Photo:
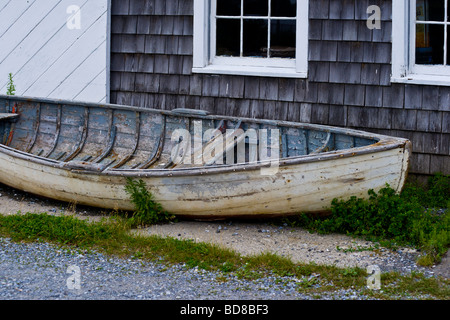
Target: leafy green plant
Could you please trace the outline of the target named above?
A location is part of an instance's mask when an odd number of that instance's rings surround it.
[[[419,248],[426,253],[418,263],[429,265],[440,260],[450,246],[450,214],[448,207],[450,194],[449,189],[449,176],[437,174],[429,179],[429,184],[425,189],[416,185],[408,185],[401,194],[397,194],[394,189],[390,188],[388,185],[377,193],[372,190],[368,191],[369,199],[353,197],[347,200],[340,200],[334,199],[332,203],[332,214],[324,218],[319,218],[305,214],[301,214],[294,220],[290,219],[288,224],[305,227],[312,231],[320,233],[342,233],[382,242],[384,246],[388,241],[393,247],[397,245],[409,245]]]
[[[131,196],[131,200],[135,207],[135,210],[132,216],[129,220],[131,227],[150,225],[159,223],[168,222],[175,219],[175,217],[163,209],[161,205],[154,201],[152,194],[148,191],[144,181],[140,179],[138,181],[128,178],[125,188],[126,192]]]
[[[9,95],[15,95],[16,89],[14,84],[13,77],[12,73],[9,73],[8,77],[7,92],[6,94]]]
[[[406,200],[410,200],[419,202],[423,206],[429,208],[449,208],[450,204],[450,175],[445,175],[441,173],[436,173],[428,178],[427,185],[423,185],[416,181],[408,182],[405,187],[401,194],[402,198]]]

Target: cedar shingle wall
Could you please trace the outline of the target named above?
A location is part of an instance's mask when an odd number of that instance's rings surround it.
[[[180,108],[204,109],[213,113],[240,116],[299,121],[350,127],[409,138],[413,143],[414,151],[410,173],[428,174],[440,171],[450,175],[449,147],[450,141],[450,87],[390,84],[391,61],[392,1],[370,0],[310,0],[309,63],[309,79],[283,79],[264,77],[192,74],[193,30],[193,0],[112,0],[111,103],[167,109]],[[368,4],[380,5],[382,15],[381,30],[369,30],[366,26]]]

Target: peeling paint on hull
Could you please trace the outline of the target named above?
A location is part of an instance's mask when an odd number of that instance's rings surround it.
[[[158,167],[158,162],[148,169],[96,165],[88,160],[88,165],[68,166],[69,161],[57,160],[54,152],[54,159],[38,156],[38,146],[32,146],[35,154],[27,152],[20,148],[0,144],[0,182],[15,188],[38,195],[63,201],[103,208],[125,210],[134,210],[125,189],[126,177],[143,179],[156,200],[167,210],[177,215],[195,218],[252,217],[284,215],[301,212],[321,213],[328,210],[334,198],[346,199],[352,196],[366,197],[369,189],[378,190],[388,184],[399,192],[405,182],[412,145],[408,140],[365,133],[344,129],[283,122],[276,122],[278,126],[288,125],[287,129],[304,128],[334,132],[336,136],[340,131],[345,136],[356,136],[374,139],[375,143],[314,154],[281,157],[277,173],[270,175],[261,175],[261,167],[267,167],[267,162],[204,166],[191,166],[169,169]],[[77,164],[87,158],[84,152],[92,147],[94,138],[80,129],[79,139],[83,142],[78,147],[68,146],[55,147],[77,151],[70,156],[79,158]],[[122,121],[131,123],[129,114],[137,112],[137,108],[120,107],[129,113],[121,113]],[[8,102],[20,102],[19,108],[23,113],[30,112],[23,99],[17,98]],[[129,136],[133,136],[132,124],[125,126],[117,121],[117,130],[129,130]],[[111,135],[111,131],[106,125],[103,129],[104,146]],[[83,106],[77,114],[81,119],[78,123],[83,123],[83,112],[87,107]],[[117,106],[101,106],[106,114]],[[151,139],[156,145],[161,136],[156,133]],[[167,147],[161,153],[161,159],[168,160],[163,155],[171,150]],[[130,148],[139,151],[139,145],[130,143]],[[217,119],[211,116],[203,116],[203,121]],[[89,125],[101,127],[102,123],[93,123]],[[244,118],[250,123],[258,120]],[[151,151],[143,159],[152,157]],[[54,101],[54,105],[61,105],[60,101]],[[27,117],[21,115],[18,122]],[[55,124],[58,117],[55,110]],[[38,141],[39,137],[29,138]],[[38,101],[28,99],[29,103]],[[92,113],[99,111],[91,109]],[[133,156],[127,156],[130,161]],[[80,107],[72,102],[75,107]]]

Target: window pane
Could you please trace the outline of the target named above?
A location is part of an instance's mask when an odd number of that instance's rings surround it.
[[[271,20],[271,40],[270,57],[276,57],[295,58],[296,34],[296,20]]]
[[[295,17],[296,15],[296,0],[272,0],[271,3],[271,16],[274,17]]]
[[[444,25],[432,25],[416,24],[416,64],[443,64],[444,46]]]
[[[243,43],[243,56],[263,57],[267,57],[268,28],[268,21],[261,19],[244,19],[244,23],[243,28],[244,32]]]
[[[244,0],[244,15],[247,16],[268,16],[268,0]]]
[[[416,0],[416,19],[419,21],[444,21],[445,11],[445,0]]]
[[[221,56],[240,56],[240,19],[217,19],[216,32],[216,55]]]
[[[241,0],[217,0],[217,15],[230,16],[240,16],[241,14]]]
[[[447,29],[447,65],[450,65],[450,26],[448,26]]]

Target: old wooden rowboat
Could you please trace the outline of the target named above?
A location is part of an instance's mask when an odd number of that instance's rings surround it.
[[[196,218],[251,217],[272,216],[303,212],[326,212],[334,198],[346,199],[352,196],[366,197],[369,189],[379,190],[387,184],[400,192],[406,177],[411,147],[409,140],[348,129],[292,122],[216,116],[200,110],[182,109],[168,111],[116,105],[107,105],[14,96],[0,96],[0,183],[41,196],[78,204],[118,210],[134,210],[129,195],[124,189],[128,178],[143,180],[154,197],[165,209],[177,215]]]

